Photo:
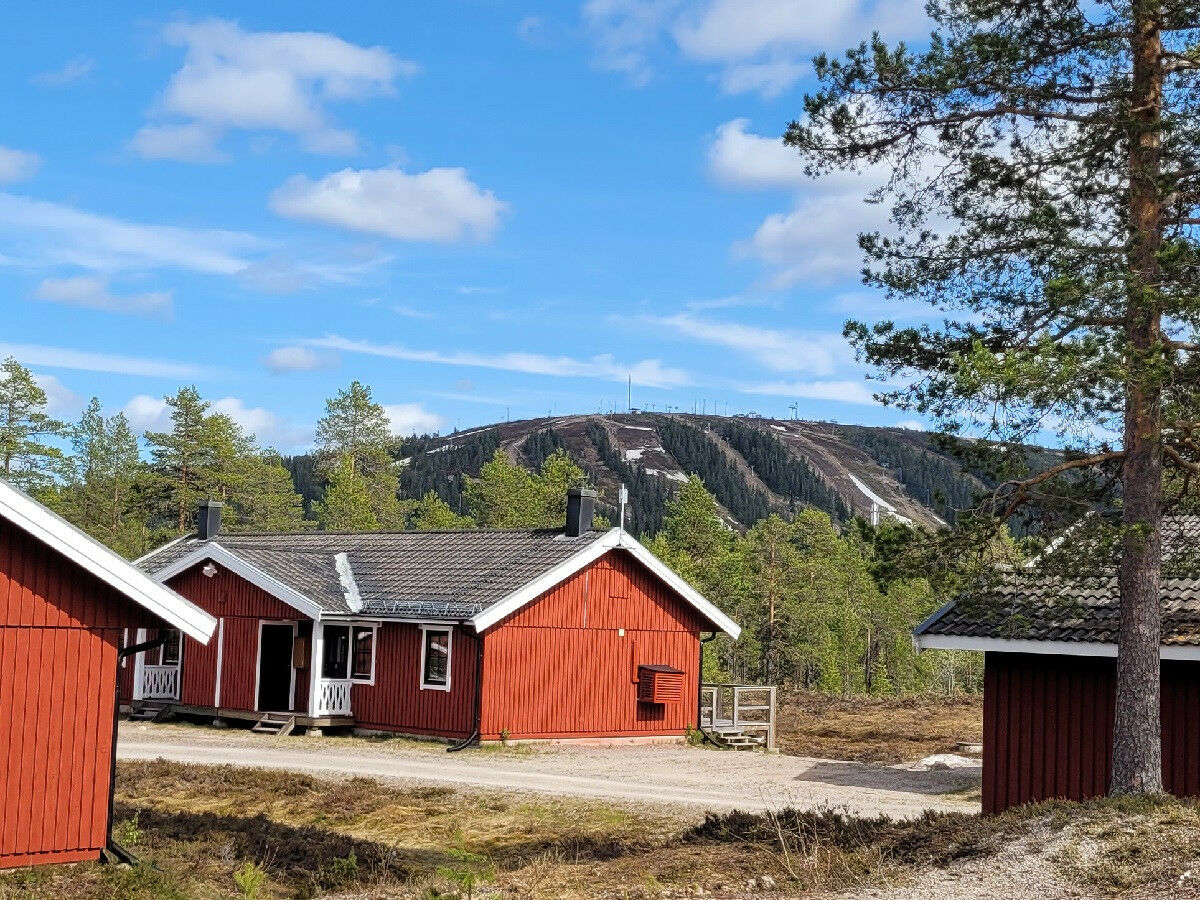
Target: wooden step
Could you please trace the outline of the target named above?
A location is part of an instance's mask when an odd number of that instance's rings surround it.
[[[155,722],[162,721],[169,717],[172,712],[172,704],[168,701],[139,701],[134,704],[129,717],[131,721],[151,721]]]
[[[268,713],[263,715],[251,728],[252,732],[277,736],[285,736],[291,734],[295,727],[296,721],[294,716]]]

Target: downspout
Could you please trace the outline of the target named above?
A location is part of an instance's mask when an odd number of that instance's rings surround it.
[[[473,743],[478,745],[481,731],[482,695],[483,681],[484,645],[484,635],[476,633],[477,646],[477,665],[474,707],[474,730],[470,735],[461,741],[448,747],[446,752],[457,752],[469,746]]]
[[[107,840],[105,849],[119,862],[133,865],[137,864],[137,858],[128,850],[118,844],[112,836],[114,814],[117,759],[117,742],[120,707],[120,686],[119,667],[120,661],[128,658],[138,653],[147,651],[164,645],[167,639],[165,636],[117,650],[118,675],[114,689],[114,705],[110,763],[110,784],[108,802],[106,834]],[[105,859],[103,852],[100,859]]]
[[[720,742],[715,736],[704,729],[702,722],[702,691],[698,689],[697,696],[697,706],[696,729],[702,736],[704,741],[711,744],[719,749],[728,749],[726,745]],[[698,666],[698,688],[703,682],[703,670],[704,644],[711,642],[717,637],[717,632],[713,631],[708,637],[699,639]]]

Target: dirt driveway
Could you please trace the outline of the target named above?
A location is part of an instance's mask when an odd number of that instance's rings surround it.
[[[979,769],[912,771],[902,766],[884,766],[742,752],[724,752],[673,745],[590,747],[566,745],[471,749],[448,755],[444,745],[407,740],[352,737],[277,737],[195,726],[122,722],[119,733],[118,758],[131,760],[162,759],[195,764],[220,764],[448,784],[716,810],[830,806],[843,807],[854,813],[910,817],[926,809],[977,812],[979,803],[956,796],[978,784]]]

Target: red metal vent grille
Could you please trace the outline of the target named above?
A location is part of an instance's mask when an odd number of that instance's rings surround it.
[[[645,703],[664,704],[682,702],[684,689],[684,673],[680,670],[666,665],[640,665],[638,669],[638,700]]]

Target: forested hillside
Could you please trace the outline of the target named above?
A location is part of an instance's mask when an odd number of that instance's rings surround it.
[[[600,491],[600,528],[624,515],[625,526],[745,626],[739,642],[719,641],[707,656],[711,677],[789,683],[846,694],[915,691],[937,685],[974,686],[979,670],[972,657],[950,654],[914,656],[908,634],[962,580],[952,567],[928,572],[902,562],[919,531],[906,524],[934,525],[970,504],[985,483],[964,473],[919,433],[789,421],[654,414],[574,416],[497,424],[450,435],[397,438],[370,388],[356,381],[326,401],[311,453],[285,457],[266,447],[188,386],[165,398],[170,425],[138,435],[121,413],[108,416],[94,399],[76,424],[57,421],[46,413],[46,396],[29,371],[10,358],[0,371],[0,473],[103,542],[131,558],[192,529],[198,501],[214,497],[225,503],[224,528],[235,531],[438,529],[562,526],[568,487],[587,481]],[[621,484],[630,490],[625,510],[616,505]]]

